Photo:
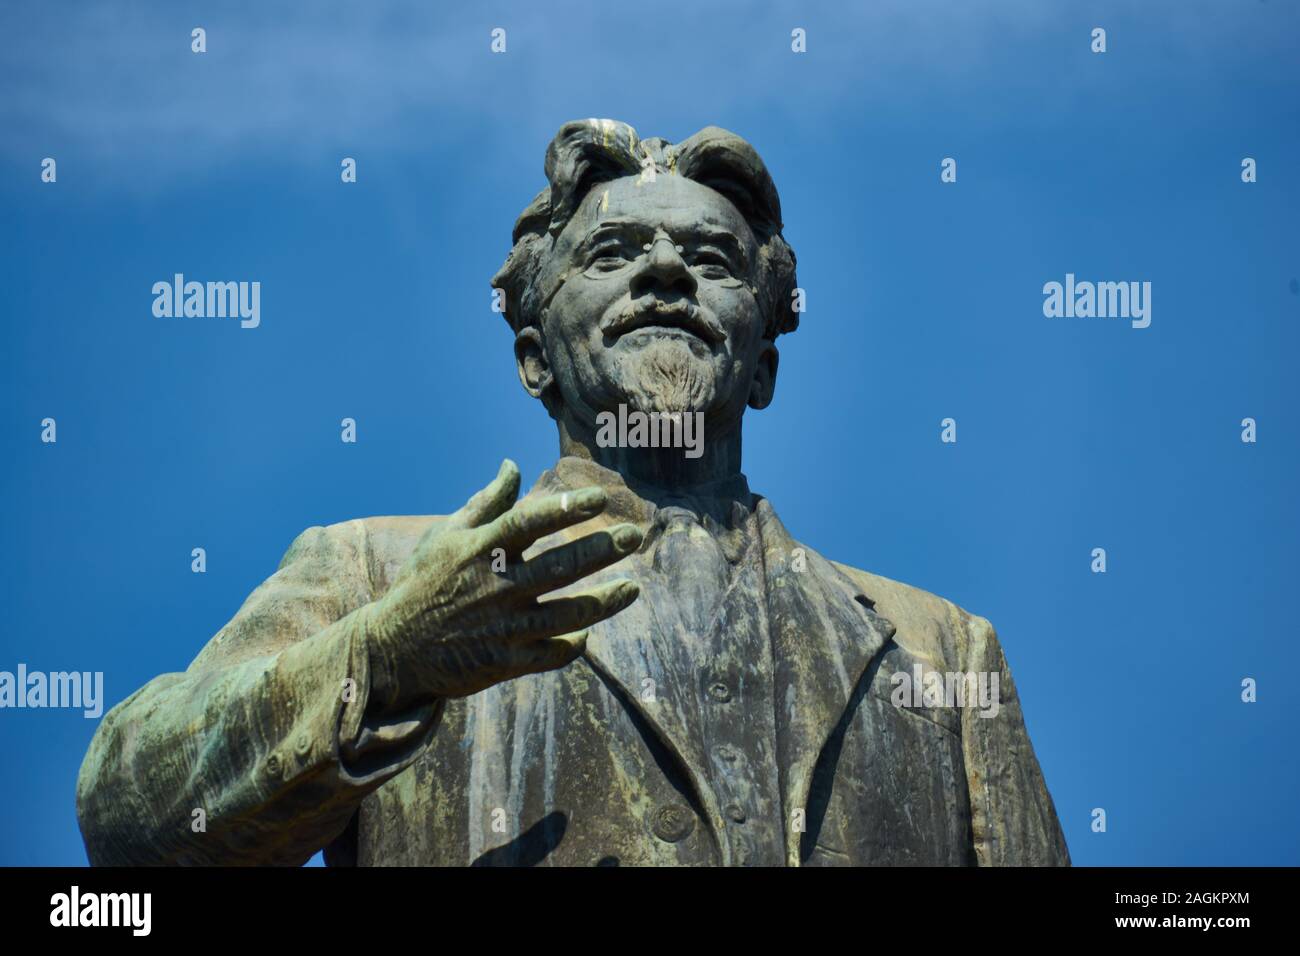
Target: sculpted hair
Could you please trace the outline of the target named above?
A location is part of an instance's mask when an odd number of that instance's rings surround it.
[[[737,135],[716,127],[707,127],[675,146],[659,138],[639,140],[632,126],[612,120],[587,119],[564,124],[548,147],[544,170],[550,186],[539,193],[519,217],[513,231],[513,248],[491,285],[505,292],[505,317],[515,332],[540,323],[542,306],[548,295],[537,285],[542,261],[590,189],[598,183],[641,173],[644,156],[655,162],[656,174],[681,175],[715,190],[732,202],[752,229],[758,242],[758,299],[767,319],[766,334],[771,340],[798,327],[799,314],[791,309],[795,279],[795,254],[781,235],[782,224],[779,197],[765,165],[751,145]]]

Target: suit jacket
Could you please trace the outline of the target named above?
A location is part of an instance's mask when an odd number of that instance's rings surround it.
[[[368,666],[357,609],[381,596],[434,517],[385,517],[310,529],[295,540],[278,569],[209,643],[185,673],[159,676],[106,715],[87,754],[78,783],[78,812],[91,863],[301,863],[322,847],[330,864],[738,865],[748,862],[754,826],[717,788],[689,689],[666,692],[669,645],[652,635],[645,598],[592,630],[584,656],[558,671],[521,677],[463,699],[431,701],[403,714],[374,714],[367,706]],[[1069,853],[1024,725],[1012,678],[990,623],[924,591],[829,561],[792,539],[765,499],[749,503],[761,545],[761,584],[738,598],[732,616],[753,616],[770,642],[775,740],[758,742],[776,763],[778,830],[761,835],[787,865],[1067,865]],[[994,717],[966,707],[895,707],[893,675],[924,671],[997,673],[1001,703]],[[534,553],[620,520],[644,520],[651,507],[612,472],[578,459],[563,459],[529,495],[600,482],[611,492],[607,513],[535,545]],[[624,560],[595,578],[626,572]]]

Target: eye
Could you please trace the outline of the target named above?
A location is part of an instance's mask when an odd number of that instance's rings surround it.
[[[719,253],[707,250],[701,250],[692,257],[692,268],[703,277],[710,279],[726,279],[733,277],[733,268],[727,259]]]
[[[598,271],[606,272],[616,270],[625,266],[632,257],[624,244],[617,242],[608,242],[597,246],[590,253],[588,259],[588,266]]]

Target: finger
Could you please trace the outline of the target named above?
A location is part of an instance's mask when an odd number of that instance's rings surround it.
[[[516,464],[509,459],[504,459],[496,477],[489,485],[473,495],[458,513],[465,527],[478,527],[495,519],[508,510],[516,501],[520,486],[520,473]]]
[[[511,556],[518,555],[538,539],[589,519],[600,513],[607,504],[607,494],[597,486],[524,501],[498,517],[486,526],[488,546],[500,546]]]
[[[570,584],[621,559],[636,550],[642,542],[642,532],[633,524],[621,524],[606,530],[602,530],[544,552],[510,569],[509,576],[517,588],[517,593],[527,596],[535,596]]]
[[[531,632],[539,636],[550,636],[584,629],[619,612],[631,604],[639,596],[639,586],[634,582],[625,579],[611,582],[580,594],[538,603],[532,611],[528,613],[526,625]]]
[[[584,631],[542,639],[519,647],[518,651],[521,656],[521,663],[527,673],[557,669],[568,664],[580,656],[585,650],[588,632]]]

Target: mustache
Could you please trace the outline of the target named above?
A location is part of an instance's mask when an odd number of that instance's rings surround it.
[[[712,344],[718,344],[726,340],[726,332],[711,313],[684,299],[666,302],[658,298],[652,292],[632,300],[621,309],[601,319],[599,327],[603,334],[612,338],[616,338],[633,330],[647,326],[661,326],[683,329]]]

